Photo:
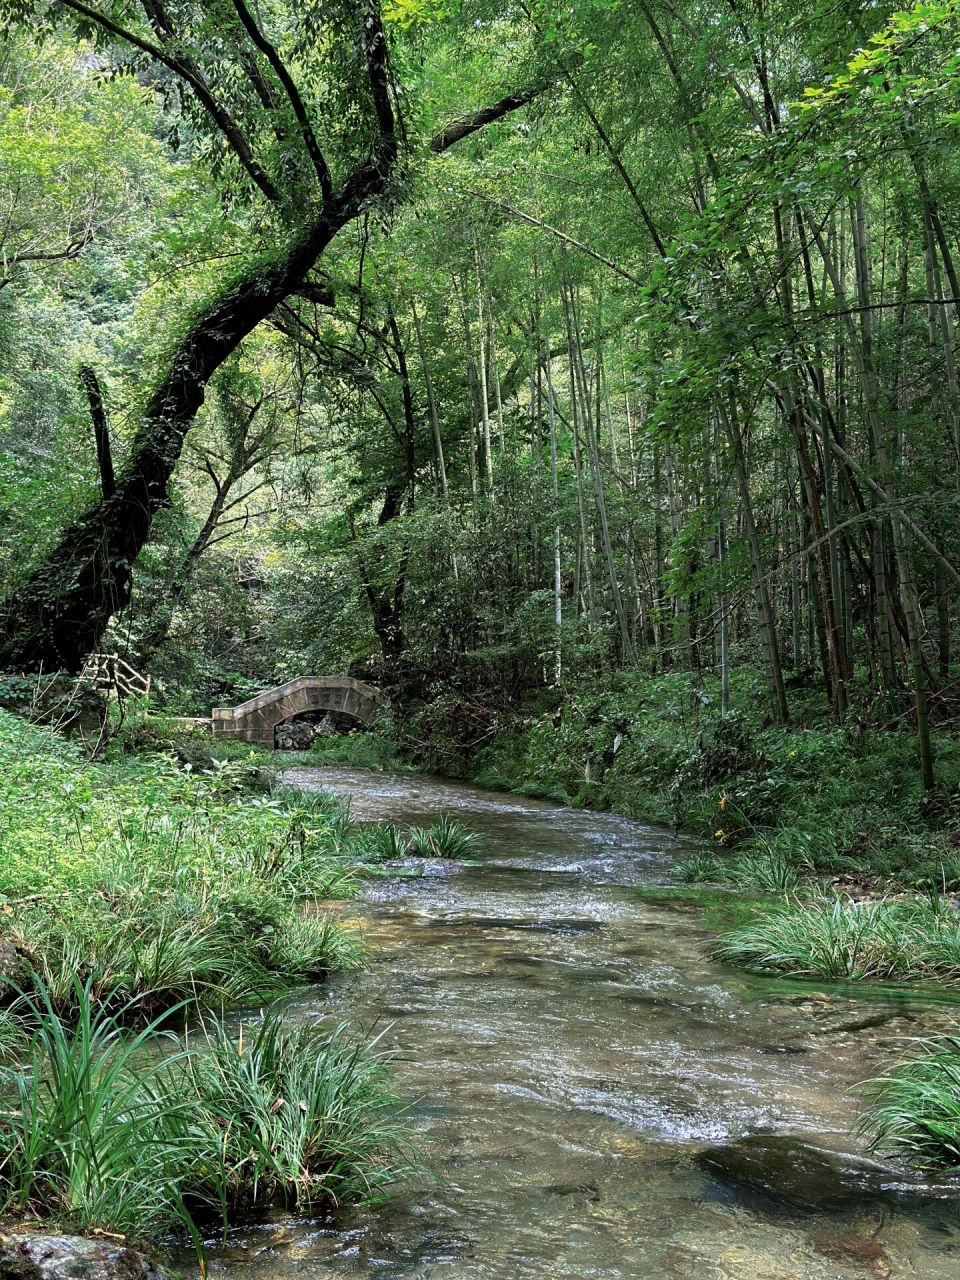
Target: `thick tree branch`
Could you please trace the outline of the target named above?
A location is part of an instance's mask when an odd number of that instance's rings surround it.
[[[296,290],[296,295],[304,300],[319,306],[330,308],[335,307],[336,297],[332,289],[314,281],[306,281]]]
[[[79,0],[56,0],[56,3],[81,15],[118,39],[147,54],[169,68],[193,90],[197,98],[222,134],[248,175],[265,197],[273,203],[279,202],[279,193],[269,176],[256,159],[246,138],[227,110],[216,100],[201,72],[187,60],[168,53],[164,48],[125,28],[98,9]]]
[[[432,152],[440,154],[473,133],[530,103],[546,89],[547,85],[540,83],[519,92],[505,97],[493,104],[480,108],[470,115],[450,122],[441,128],[433,137],[429,145]]]
[[[80,368],[78,378],[86,393],[94,432],[97,458],[103,499],[109,499],[115,491],[116,487],[109,430],[99,381],[93,368],[85,365]]]

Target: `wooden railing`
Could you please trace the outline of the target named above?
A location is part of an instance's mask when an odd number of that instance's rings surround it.
[[[148,697],[151,689],[151,677],[138,672],[127,662],[117,654],[91,654],[78,678],[77,684],[87,683],[97,688],[116,693],[119,700],[131,697]]]

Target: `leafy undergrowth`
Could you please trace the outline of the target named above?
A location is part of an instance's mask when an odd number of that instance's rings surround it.
[[[867,1137],[873,1150],[904,1159],[921,1169],[960,1172],[960,1039],[953,1037],[938,1037],[921,1042],[916,1057],[863,1086],[867,1106],[860,1123],[861,1132]]]
[[[315,739],[305,759],[312,765],[339,764],[362,769],[413,772],[411,764],[399,755],[395,743],[387,733],[370,730],[357,730],[342,734],[333,734]]]
[[[570,689],[542,712],[519,717],[466,762],[464,771],[480,784],[612,812],[681,829],[701,839],[715,858],[690,878],[740,884],[751,880],[743,853],[768,855],[753,863],[758,888],[772,877],[788,890],[794,879],[945,892],[960,888],[960,739],[950,732],[935,735],[938,794],[933,802],[924,792],[919,774],[915,734],[906,726],[890,728],[865,714],[838,728],[825,724],[825,708],[811,695],[792,694],[798,724],[788,730],[771,727],[762,719],[765,702],[756,674],[745,668],[734,679],[731,712],[722,715],[714,683],[682,673],[654,677],[623,671],[596,685]]]
[[[871,979],[960,981],[960,914],[952,902],[935,899],[914,899],[903,901],[859,901],[837,899],[788,902],[768,908],[753,921],[732,930],[714,944],[714,954],[723,961],[758,972],[773,972],[828,979]]]
[[[206,724],[185,725],[181,719],[154,712],[133,717],[110,737],[107,749],[111,759],[148,754],[167,754],[198,768],[210,768],[214,760],[242,763],[266,780],[277,771],[293,767],[312,767],[338,765],[373,770],[417,771],[413,765],[399,754],[396,743],[389,730],[389,718],[377,722],[379,727],[354,729],[318,737],[306,750],[276,750],[226,737],[214,737]]]
[[[2,934],[20,950],[24,972],[37,971],[58,1007],[72,1003],[75,977],[88,984],[97,1003],[122,1004],[148,1016],[187,997],[205,1005],[261,997],[303,978],[358,962],[358,939],[326,915],[303,916],[301,900],[341,895],[349,889],[352,874],[346,825],[328,800],[287,791],[263,794],[259,769],[244,761],[220,761],[203,770],[158,755],[110,765],[87,765],[64,739],[4,715],[0,716],[0,894]]]
[[[215,1213],[227,1223],[240,1208],[375,1198],[409,1166],[405,1131],[378,1052],[357,1042],[345,1027],[288,1029],[272,1014],[238,1040],[225,1031],[216,1014],[221,1005],[271,997],[298,981],[359,963],[362,951],[356,933],[328,912],[305,910],[305,902],[347,893],[364,851],[334,801],[275,786],[258,757],[213,758],[206,743],[190,740],[188,752],[117,753],[108,764],[89,764],[62,736],[0,714],[0,1209],[83,1229],[97,1228],[156,1241],[180,1225],[200,1244],[197,1223]],[[186,1039],[172,1028],[194,1027]]]
[[[19,1071],[8,1065],[0,1074],[0,1211],[52,1218],[76,1230],[103,1229],[145,1240],[161,1240],[177,1227],[187,1230],[199,1249],[202,1224],[216,1214],[226,1224],[243,1208],[375,1200],[413,1164],[400,1106],[390,1090],[385,1058],[374,1045],[360,1044],[346,1026],[288,1028],[273,1014],[235,1036],[214,1018],[186,1037],[174,1035],[164,1017],[130,1033],[123,1008],[111,1015],[97,1008],[91,990],[78,987],[73,1003],[77,1016],[65,1019],[45,989],[17,1006],[32,1035]]]

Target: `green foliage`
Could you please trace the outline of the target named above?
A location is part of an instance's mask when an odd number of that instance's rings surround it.
[[[384,823],[358,832],[353,841],[351,847],[358,857],[372,861],[400,860],[408,854],[408,837],[393,823]]]
[[[930,809],[914,765],[915,742],[906,731],[853,732],[822,727],[823,704],[814,700],[805,713],[809,726],[782,730],[766,726],[753,672],[743,669],[733,683],[731,714],[721,713],[715,682],[678,674],[655,678],[632,672],[575,687],[559,705],[539,716],[518,718],[472,758],[471,771],[476,781],[666,824],[691,832],[717,853],[716,863],[701,861],[689,871],[697,877],[746,884],[754,872],[767,892],[790,891],[797,880],[855,877],[894,886],[948,891],[954,882],[960,815],[955,806]],[[960,747],[953,736],[942,732],[936,741],[944,790],[949,795],[960,785]]]
[[[724,865],[721,859],[710,851],[696,853],[677,862],[674,867],[675,873],[680,880],[687,883],[708,883],[720,881],[724,878]]]
[[[410,854],[419,857],[439,857],[453,859],[466,857],[476,850],[480,842],[479,835],[466,829],[463,824],[452,818],[447,814],[442,814],[430,828],[411,828],[407,836],[407,849]]]
[[[28,1036],[22,1019],[9,1007],[0,1008],[0,1079],[6,1068],[16,1063],[22,1056],[29,1042]]]
[[[754,850],[746,851],[735,856],[722,856],[710,851],[697,853],[680,861],[675,868],[679,879],[688,883],[705,882],[748,886],[760,892],[781,895],[796,892],[801,884],[802,867],[791,861],[779,850],[761,847]]]
[[[886,1074],[867,1083],[861,1091],[869,1102],[860,1122],[860,1130],[868,1139],[872,1149],[900,1158],[922,1169],[955,1172],[960,1168],[960,1040],[946,1036],[920,1041],[912,1058],[898,1065]]]
[[[377,729],[369,731],[333,735],[316,738],[310,749],[311,764],[342,764],[359,768],[375,770],[388,770],[409,769],[409,764],[398,754],[395,740],[389,731]]]
[[[479,834],[470,831],[461,823],[444,813],[429,827],[414,827],[405,832],[394,823],[385,823],[357,832],[352,838],[349,847],[352,856],[371,861],[399,860],[411,856],[418,857],[465,858],[477,851],[480,843]]]
[[[205,1216],[217,1211],[225,1226],[242,1207],[372,1200],[412,1167],[408,1136],[387,1080],[383,1056],[355,1040],[346,1026],[288,1028],[274,1015],[237,1037],[215,1020],[180,1040],[169,1029],[169,1018],[151,1023],[135,1034],[127,1032],[127,1011],[99,1012],[92,990],[76,986],[75,1017],[65,1021],[44,989],[22,1002],[34,1028],[25,1068],[6,1073],[0,1098],[0,1212],[28,1212],[86,1230],[101,1229],[154,1240],[166,1239],[175,1226],[189,1231],[198,1246]]]
[[[226,1221],[237,1208],[282,1203],[289,1206],[378,1200],[389,1185],[412,1168],[408,1133],[400,1119],[400,1106],[387,1084],[384,1058],[354,1039],[346,1025],[286,1027],[279,1016],[269,1015],[257,1025],[245,1026],[239,1039],[214,1022],[193,1052],[173,1062],[163,1074],[163,1090],[171,1099],[181,1095],[197,1100],[191,1109],[190,1198],[218,1209]]]
[[[787,894],[796,890],[800,884],[801,868],[778,851],[761,848],[754,852],[742,853],[727,866],[727,877],[737,884],[749,885],[760,891],[775,894]]]
[[[95,1012],[91,993],[76,983],[73,1019],[63,1021],[43,988],[25,1004],[35,1026],[25,1069],[6,1074],[0,1102],[0,1200],[4,1211],[27,1211],[60,1218],[82,1229],[102,1228],[141,1237],[155,1237],[188,1219],[182,1197],[183,1117],[184,1100],[163,1089],[162,1080],[176,1062],[177,1046],[158,1023],[151,1023],[133,1036],[124,1034],[122,1010],[111,1016]]]
[[[388,22],[397,24],[401,27],[407,29],[421,24],[439,21],[449,16],[455,11],[453,5],[439,0],[388,0],[384,6],[384,19]]]
[[[352,873],[342,854],[344,820],[327,800],[287,791],[263,794],[260,766],[248,760],[214,762],[209,769],[178,765],[169,757],[123,758],[115,765],[85,765],[74,746],[53,733],[0,713],[0,851],[0,894],[7,903],[4,930],[28,956],[57,1008],[71,1009],[78,975],[98,1004],[148,1015],[185,999],[210,1004],[261,997],[295,981],[359,962],[358,939],[329,917],[302,917],[301,900],[345,893]]]
[[[784,972],[799,976],[835,979],[960,980],[960,917],[952,905],[938,900],[884,901],[846,901],[838,899],[779,906],[721,938],[713,949],[719,959],[760,972]]]

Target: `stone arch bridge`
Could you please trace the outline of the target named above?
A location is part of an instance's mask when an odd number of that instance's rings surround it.
[[[213,733],[273,748],[277,726],[299,715],[310,712],[329,712],[349,717],[359,724],[365,724],[386,701],[381,691],[351,677],[318,677],[302,676],[260,694],[232,708],[217,708],[212,711]]]

